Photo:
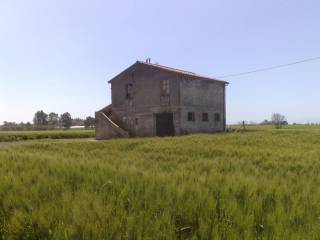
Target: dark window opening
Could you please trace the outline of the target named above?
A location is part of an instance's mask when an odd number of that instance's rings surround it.
[[[208,113],[204,112],[203,114],[202,112],[202,121],[207,122],[209,120]]]
[[[138,118],[135,118],[135,125],[138,125]]]
[[[220,119],[220,114],[219,113],[215,113],[214,115],[214,119],[217,123],[218,122],[222,119]]]
[[[127,84],[126,87],[126,99],[132,99],[133,97],[133,88],[132,84]]]
[[[195,121],[195,113],[193,112],[188,112],[188,121]]]

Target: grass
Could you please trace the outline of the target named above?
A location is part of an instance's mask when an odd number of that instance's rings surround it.
[[[320,239],[320,128],[312,127],[289,127],[280,130],[255,128],[251,131],[226,134],[199,135],[171,138],[150,138],[106,141],[102,142],[71,140],[57,140],[33,141],[27,144],[15,144],[0,148],[0,239],[62,239]]]
[[[92,138],[96,135],[95,134],[94,130],[46,130],[42,131],[0,131],[0,142],[10,142],[26,140],[45,139],[57,139],[84,138]]]

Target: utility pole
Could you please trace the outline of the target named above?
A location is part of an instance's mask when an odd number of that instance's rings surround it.
[[[245,125],[245,121],[242,121],[242,126],[244,131],[246,129]]]

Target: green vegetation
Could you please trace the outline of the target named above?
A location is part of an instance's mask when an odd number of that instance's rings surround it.
[[[24,140],[45,139],[60,139],[81,138],[92,138],[96,135],[95,134],[94,130],[45,130],[41,131],[0,131],[0,142],[11,142]]]
[[[200,135],[171,138],[153,138],[118,140],[100,142],[79,140],[58,140],[30,141],[26,144],[8,143],[0,149],[0,239],[320,239],[320,128],[294,126],[276,130],[272,128],[252,128],[247,132],[238,132],[226,134]]]

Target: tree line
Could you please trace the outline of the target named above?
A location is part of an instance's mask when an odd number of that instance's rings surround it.
[[[95,118],[90,116],[86,117],[85,119],[77,118],[72,118],[71,114],[68,112],[59,115],[58,113],[52,112],[48,114],[42,110],[38,110],[34,115],[33,119],[33,123],[28,122],[26,123],[20,122],[22,123],[9,122],[5,121],[0,127],[0,130],[43,130],[64,129],[68,129],[72,126],[83,126],[88,129],[89,128],[95,128]]]
[[[253,122],[249,122],[243,121],[238,124],[241,125],[244,127],[246,126],[244,125],[273,125],[277,128],[283,128],[281,127],[289,124],[285,116],[280,113],[273,113],[271,117],[271,120],[265,120],[260,123]]]
[[[283,125],[288,125],[288,121],[287,121],[285,116],[279,113],[273,113],[271,117],[271,121],[265,120],[260,124],[265,125],[272,124],[277,128],[282,128]]]

